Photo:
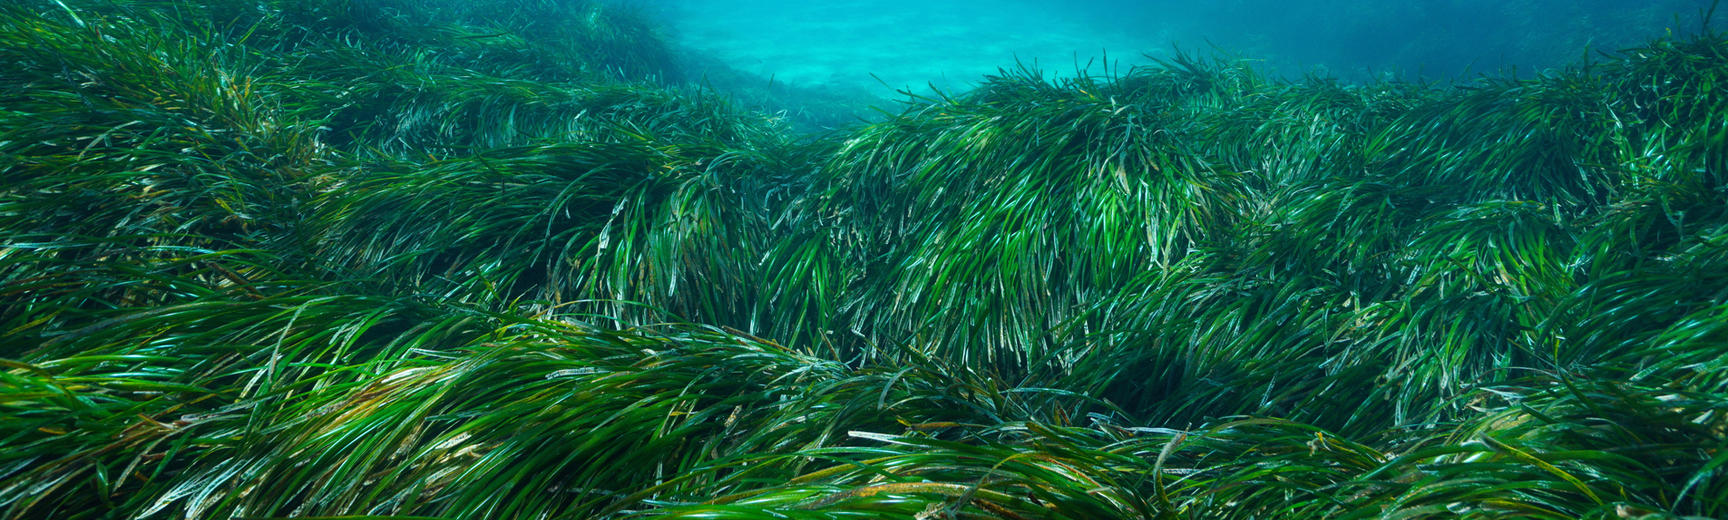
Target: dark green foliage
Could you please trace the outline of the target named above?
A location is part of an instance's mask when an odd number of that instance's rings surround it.
[[[0,197],[7,233],[85,236],[149,236],[175,234],[202,241],[250,242],[288,233],[297,218],[292,209],[309,196],[303,181],[324,153],[314,136],[316,124],[301,113],[276,106],[283,89],[274,71],[256,67],[244,49],[221,42],[180,37],[140,20],[118,20],[99,29],[7,10],[1,36],[5,41],[0,60],[8,64],[0,153],[6,160],[0,170],[9,182]]]
[[[1109,85],[1083,80],[1058,88],[1023,70],[1000,77],[960,99],[939,101],[856,133],[826,165],[820,203],[845,217],[837,241],[852,246],[851,256],[868,266],[868,276],[841,312],[872,333],[871,341],[895,343],[917,336],[944,355],[1014,376],[1030,361],[1053,355],[1046,331],[1073,317],[1079,308],[1136,275],[1180,260],[1200,237],[1228,225],[1239,211],[1244,187],[1239,173],[1218,169],[1191,148],[1184,112],[1216,95],[1206,85],[1176,77],[1175,72]]]
[[[973,92],[918,100],[883,122],[801,142],[778,122],[683,85],[647,23],[613,5],[588,2],[25,0],[0,9],[0,517],[10,518],[1704,518],[1728,516],[1728,69],[1728,41],[1714,32],[1633,49],[1614,59],[1525,80],[1491,79],[1463,87],[1262,78],[1241,64],[1183,58],[1107,76],[1048,80],[1031,70],[1006,71]]]

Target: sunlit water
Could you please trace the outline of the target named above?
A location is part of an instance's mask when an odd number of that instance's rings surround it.
[[[1056,5],[997,1],[815,0],[806,2],[685,0],[667,2],[664,11],[676,42],[711,55],[739,69],[786,83],[809,87],[920,89],[930,85],[946,90],[964,88],[985,75],[1021,63],[1056,73],[1069,73],[1091,61],[1094,72],[1101,71],[1104,56],[1125,66],[1146,61],[1136,50],[1160,48],[1168,36],[1155,28],[1142,31],[1105,27]]]
[[[962,89],[1000,68],[1033,63],[1052,75],[1068,74],[1090,61],[1092,74],[1101,72],[1100,57],[1123,66],[1148,62],[1143,55],[1168,56],[1175,48],[1206,55],[1221,54],[1254,60],[1270,71],[1290,75],[1312,72],[1348,77],[1390,74],[1446,79],[1498,72],[1563,66],[1582,60],[1588,49],[1612,51],[1677,31],[1696,31],[1699,11],[1709,7],[1711,0],[1425,0],[1407,3],[1378,0],[1095,0],[1091,2],[1039,0],[655,0],[648,8],[666,24],[676,45],[709,55],[742,71],[803,87],[888,91],[932,85],[945,90]]]

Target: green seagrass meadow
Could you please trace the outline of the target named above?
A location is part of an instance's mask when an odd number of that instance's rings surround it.
[[[1728,37],[1706,27],[1525,78],[1494,76],[1458,84],[1265,77],[1240,61],[1179,55],[1148,67],[1057,80],[1014,67],[969,92],[914,98],[878,121],[817,135],[793,130],[784,115],[752,111],[678,73],[677,57],[639,12],[580,0],[10,0],[0,10],[0,519],[1131,519],[1728,518]]]

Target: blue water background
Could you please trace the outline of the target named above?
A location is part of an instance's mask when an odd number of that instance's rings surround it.
[[[1119,68],[1144,63],[1177,52],[1252,60],[1265,72],[1286,76],[1314,73],[1349,79],[1381,77],[1443,81],[1516,71],[1526,74],[1581,62],[1588,53],[1617,50],[1663,36],[1695,33],[1711,0],[1432,0],[1421,1],[1329,0],[1106,1],[1072,2],[1044,0],[656,0],[647,9],[664,24],[675,45],[761,78],[802,87],[884,93],[902,89],[964,90],[985,75],[1019,63],[1032,64],[1052,75],[1104,72],[1104,58]]]

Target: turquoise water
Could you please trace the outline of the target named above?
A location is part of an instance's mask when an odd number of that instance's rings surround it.
[[[665,12],[674,40],[747,72],[805,87],[868,88],[913,88],[933,85],[945,89],[963,88],[980,77],[1020,61],[1054,71],[1071,71],[1075,64],[1102,58],[1108,48],[1124,52],[1112,57],[1133,64],[1146,60],[1130,50],[1155,48],[1168,36],[1154,27],[1138,28],[1100,24],[1053,4],[977,1],[846,0],[801,2],[688,0],[668,2]]]
[[[1265,70],[1287,76],[1314,72],[1341,77],[1385,76],[1444,80],[1513,70],[1528,71],[1579,62],[1589,49],[1613,51],[1673,31],[1691,34],[1711,0],[1542,0],[1538,1],[1438,0],[1395,2],[1378,0],[1282,1],[1265,0],[1068,2],[1025,0],[988,1],[836,0],[663,0],[650,7],[677,44],[764,79],[800,87],[889,93],[893,90],[933,86],[946,90],[962,90],[983,76],[1022,61],[1054,74],[1070,73],[1089,62],[1097,74],[1103,56],[1123,67],[1170,54],[1175,49],[1207,55],[1214,53],[1259,61]]]

